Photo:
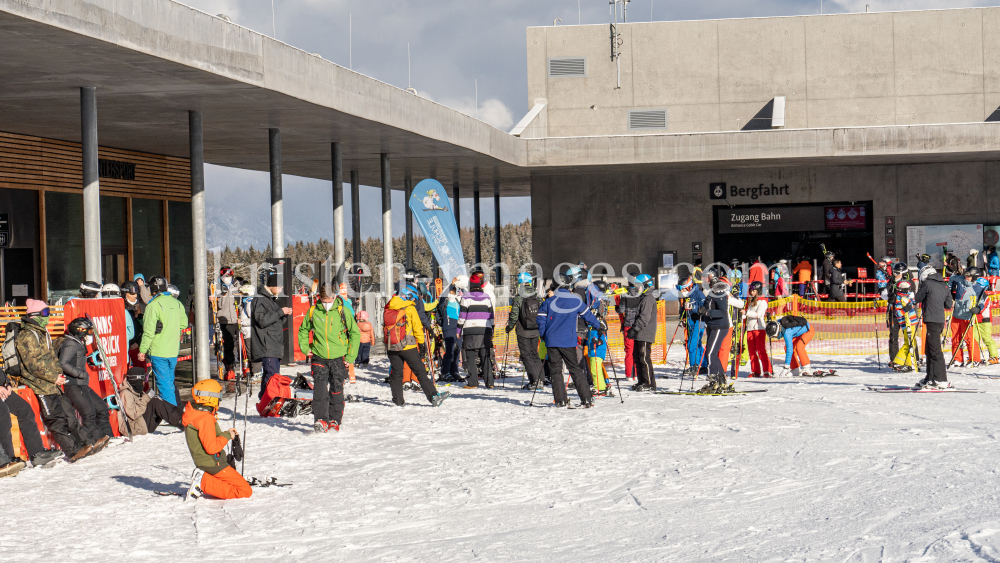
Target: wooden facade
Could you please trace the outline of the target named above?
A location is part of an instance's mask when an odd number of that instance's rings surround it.
[[[59,213],[63,210],[46,208],[46,192],[82,193],[82,152],[80,143],[9,133],[0,131],[0,189],[32,190],[38,192],[38,239],[37,244],[40,294],[44,296],[48,294],[48,281],[46,214]],[[132,197],[147,200],[161,200],[163,249],[163,274],[170,276],[169,218],[168,201],[191,202],[190,171],[188,159],[99,146],[98,155],[100,162],[100,195],[125,198],[125,214],[127,253],[119,259],[120,269],[128,271],[131,277],[134,270]]]

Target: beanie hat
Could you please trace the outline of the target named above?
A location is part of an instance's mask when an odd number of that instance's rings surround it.
[[[265,285],[268,287],[276,287],[280,286],[279,281],[279,276],[277,272],[272,272],[267,275]]]
[[[47,303],[43,301],[31,299],[28,299],[26,303],[27,307],[27,314],[29,315],[38,313],[42,311],[49,306]]]

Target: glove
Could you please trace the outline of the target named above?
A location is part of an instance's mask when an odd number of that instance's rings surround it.
[[[426,352],[427,354],[426,346],[423,344],[418,344],[418,350],[421,360],[427,359],[426,358]]]
[[[604,319],[599,319],[600,326],[599,328],[599,332],[603,334],[604,334],[608,331],[608,326]]]
[[[99,367],[103,365],[103,361],[101,360],[99,351],[95,351],[87,356],[87,363],[94,367]]]
[[[981,306],[976,306],[978,307],[973,307],[970,311],[973,315],[977,315],[981,313],[983,309],[982,308]]]
[[[637,333],[637,331],[634,327],[630,327],[626,333],[626,338],[632,339],[634,340]]]
[[[509,334],[515,328],[512,326],[508,326],[506,329],[506,333]]]

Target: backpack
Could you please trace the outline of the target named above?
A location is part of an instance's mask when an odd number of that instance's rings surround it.
[[[524,330],[538,330],[537,316],[541,302],[537,296],[533,295],[522,301],[521,307],[519,312],[518,323]]]
[[[15,322],[7,323],[5,339],[0,350],[2,354],[4,372],[9,377],[19,378],[22,374],[21,363],[17,352],[15,342],[21,326]]]
[[[384,308],[383,317],[383,342],[387,351],[402,351],[407,347],[416,344],[416,339],[408,329],[408,321],[405,309],[390,309],[388,302]]]
[[[622,311],[622,326],[626,328],[631,328],[634,324],[638,316],[639,306],[641,300],[641,296],[624,296],[621,301]]]

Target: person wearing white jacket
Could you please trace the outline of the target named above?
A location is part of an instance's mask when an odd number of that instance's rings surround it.
[[[755,281],[749,285],[746,316],[747,346],[749,350],[751,373],[751,377],[773,377],[773,368],[767,352],[766,342],[767,338],[766,329],[768,302],[762,295],[762,283]]]

